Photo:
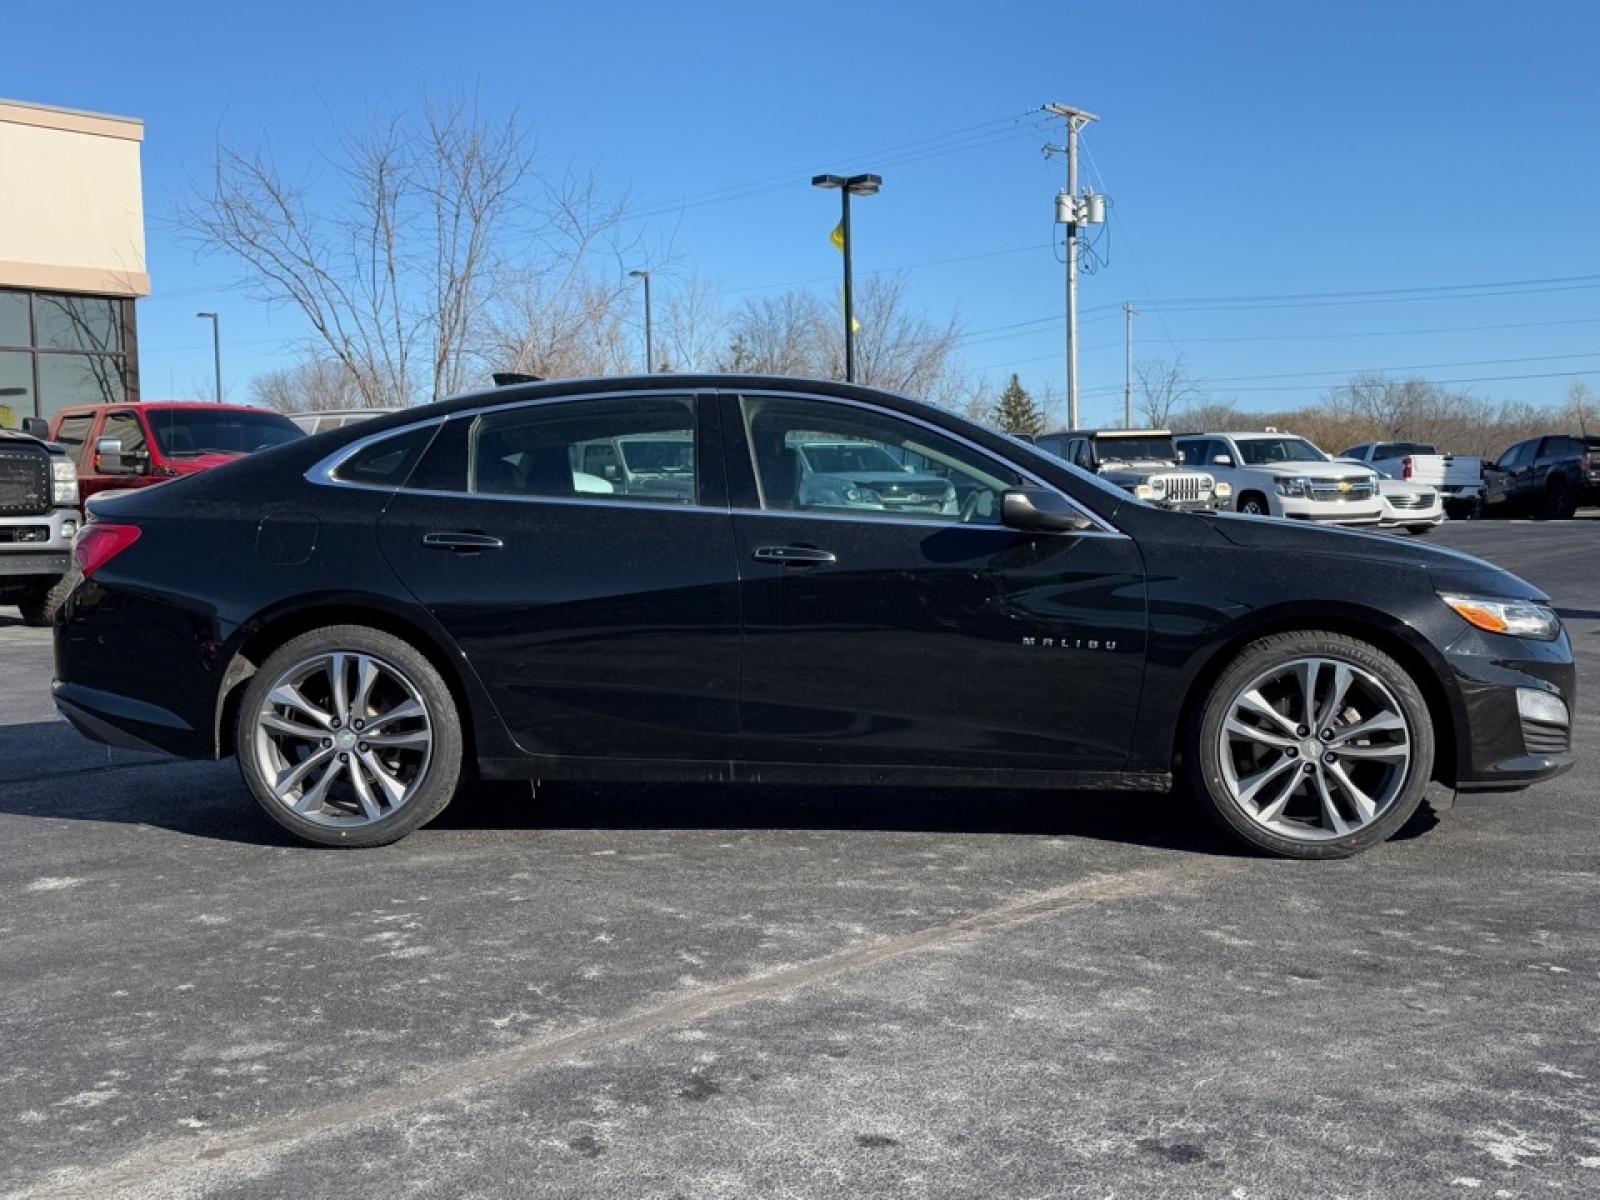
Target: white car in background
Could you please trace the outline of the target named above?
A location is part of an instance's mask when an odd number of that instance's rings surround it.
[[[1389,530],[1403,528],[1412,535],[1419,536],[1426,535],[1446,520],[1444,497],[1438,488],[1402,479],[1384,477],[1379,479],[1379,492],[1383,510],[1378,528]],[[1341,458],[1335,461],[1366,465],[1355,459]]]
[[[1379,473],[1365,466],[1334,460],[1302,437],[1272,431],[1187,434],[1174,439],[1186,467],[1208,472],[1231,487],[1234,509],[1240,513],[1305,520],[1319,523],[1377,527],[1385,514],[1379,490]]]

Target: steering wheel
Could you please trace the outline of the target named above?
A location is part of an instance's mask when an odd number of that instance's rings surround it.
[[[977,511],[981,495],[981,490],[973,489],[962,503],[958,517],[959,523],[971,523]]]

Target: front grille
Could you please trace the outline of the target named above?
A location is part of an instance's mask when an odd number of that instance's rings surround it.
[[[0,449],[0,514],[10,516],[47,514],[51,508],[51,477],[48,456],[30,450],[16,449]]]
[[[1323,502],[1367,501],[1373,497],[1375,485],[1371,480],[1348,480],[1313,478],[1311,482],[1311,499]]]
[[[1164,499],[1170,503],[1187,503],[1196,502],[1208,498],[1211,490],[1205,477],[1192,474],[1177,474],[1151,478],[1152,485],[1159,479],[1165,482]]]
[[[1390,506],[1398,510],[1425,510],[1433,507],[1434,495],[1431,491],[1419,493],[1409,493],[1401,495],[1391,495],[1386,498]]]
[[[1538,756],[1552,756],[1566,754],[1570,748],[1570,730],[1568,726],[1534,721],[1525,718],[1520,722],[1525,745],[1530,754]]]

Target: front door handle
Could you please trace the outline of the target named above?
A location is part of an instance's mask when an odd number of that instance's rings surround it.
[[[500,539],[489,535],[469,532],[434,532],[423,535],[422,542],[424,547],[451,550],[460,553],[475,553],[483,550],[500,548],[504,545]]]
[[[831,564],[837,561],[833,553],[810,546],[772,546],[757,548],[753,553],[753,558],[757,561],[771,563],[788,567],[809,567],[821,564]]]

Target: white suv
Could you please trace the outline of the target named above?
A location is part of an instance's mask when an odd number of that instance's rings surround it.
[[[1336,462],[1302,437],[1272,432],[1231,432],[1184,435],[1175,439],[1185,466],[1210,471],[1218,481],[1230,483],[1236,510],[1243,513],[1300,519],[1332,524],[1377,526],[1384,512],[1375,471],[1360,465]]]

